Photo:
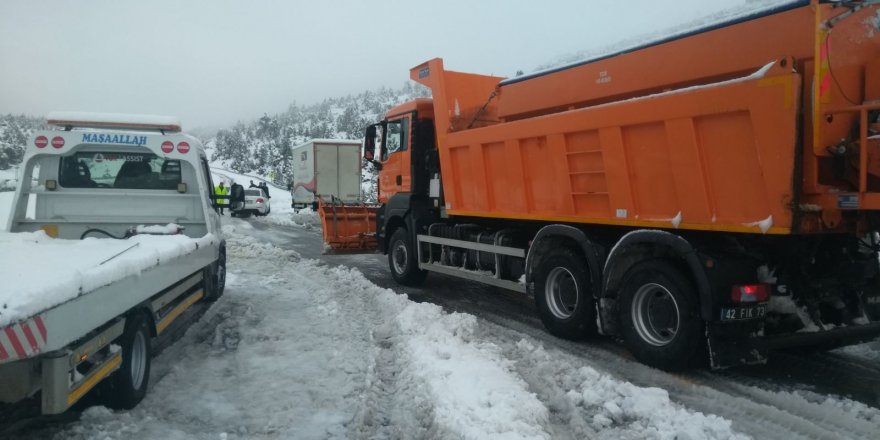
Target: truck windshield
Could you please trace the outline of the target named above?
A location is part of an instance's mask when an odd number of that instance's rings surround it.
[[[150,153],[78,152],[71,156],[63,157],[61,161],[59,173],[60,186],[70,188],[95,188],[148,189],[163,189],[174,190],[181,181],[181,164],[179,160],[162,158]]]
[[[389,154],[406,150],[408,126],[408,117],[393,121],[388,121],[387,126],[386,133],[384,133],[385,147],[383,150],[383,160],[387,160]]]

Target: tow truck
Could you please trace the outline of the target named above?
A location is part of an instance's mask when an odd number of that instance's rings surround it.
[[[207,157],[199,140],[183,133],[176,117],[82,113],[52,113],[47,122],[57,129],[35,132],[30,138],[21,168],[22,176],[14,197],[6,232],[0,232],[0,247],[4,248],[0,273],[4,286],[0,288],[0,402],[13,403],[39,395],[43,415],[62,413],[99,385],[107,405],[116,408],[132,408],[144,398],[150,376],[151,342],[199,301],[214,301],[224,293],[226,253]]]

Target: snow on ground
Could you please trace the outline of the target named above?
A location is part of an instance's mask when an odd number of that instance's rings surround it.
[[[290,192],[283,188],[276,186],[261,176],[235,173],[229,170],[217,167],[212,167],[213,180],[217,185],[221,180],[227,186],[234,182],[248,189],[251,181],[257,184],[261,181],[268,183],[270,194],[270,203],[271,209],[269,214],[263,217],[256,217],[256,219],[273,225],[311,229],[315,227],[320,227],[320,220],[317,213],[308,208],[296,210],[291,205],[292,198]]]
[[[137,235],[124,240],[113,240],[88,237],[83,240],[68,240],[51,238],[42,231],[28,233],[0,232],[0,278],[4,283],[0,293],[0,327],[12,322],[24,319],[78,296],[186,254],[217,240],[212,234],[196,240],[183,235]],[[51,276],[47,276],[47,268],[51,268]]]
[[[356,269],[329,267],[250,237],[242,219],[227,221],[229,284],[225,295],[176,343],[154,360],[150,393],[136,409],[116,412],[94,406],[54,437],[74,439],[115,439],[192,438],[215,439],[260,438],[333,438],[554,439],[552,419],[555,408],[533,390],[520,370],[543,371],[564,385],[548,401],[567,401],[580,412],[590,438],[741,438],[724,419],[691,411],[671,401],[664,390],[638,387],[587,367],[571,371],[555,371],[555,360],[535,341],[522,337],[516,358],[490,340],[479,337],[480,320],[470,314],[446,313],[437,305],[411,302],[407,297],[373,285]]]

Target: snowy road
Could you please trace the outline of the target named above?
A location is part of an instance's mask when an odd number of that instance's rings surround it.
[[[564,342],[544,332],[527,297],[431,274],[425,289],[399,288],[390,278],[383,255],[321,255],[320,231],[310,226],[281,226],[270,218],[227,219],[230,272],[228,290],[186,333],[155,358],[148,397],[133,411],[113,412],[97,405],[84,411],[78,420],[32,427],[15,433],[14,438],[99,439],[376,438],[682,438],[877,438],[880,427],[877,360],[880,350],[876,343],[819,355],[785,355],[768,367],[672,375],[637,364],[616,342],[601,339],[587,343]]]

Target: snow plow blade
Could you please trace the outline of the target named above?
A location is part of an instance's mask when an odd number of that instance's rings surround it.
[[[376,251],[378,245],[376,238],[376,215],[380,205],[364,204],[346,204],[334,199],[328,203],[320,198],[318,210],[321,221],[324,242],[330,251],[351,253]]]

